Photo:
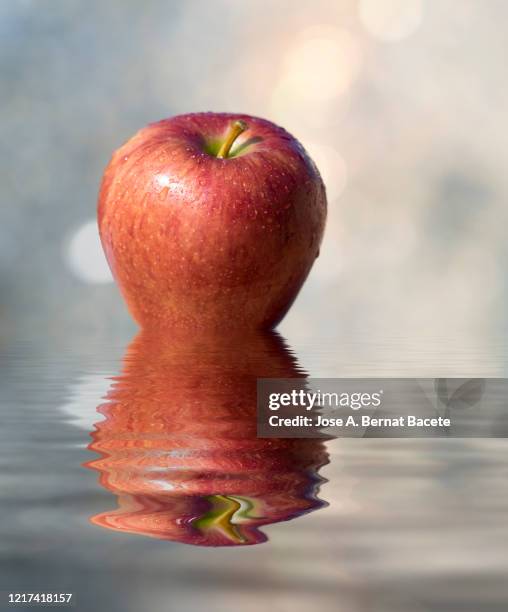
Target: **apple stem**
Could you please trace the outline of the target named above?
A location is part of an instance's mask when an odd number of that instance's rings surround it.
[[[244,121],[240,120],[235,120],[230,126],[226,138],[222,144],[217,155],[217,158],[224,159],[228,157],[231,148],[238,136],[246,130],[248,126]]]

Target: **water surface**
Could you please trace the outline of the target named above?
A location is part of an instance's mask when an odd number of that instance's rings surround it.
[[[231,346],[193,345],[161,348],[159,341],[136,337],[126,342],[70,341],[65,346],[27,341],[4,346],[1,355],[1,590],[55,590],[75,593],[79,610],[253,610],[265,605],[278,610],[408,611],[502,611],[508,600],[508,490],[508,445],[504,439],[389,440],[373,439],[271,441],[255,439],[254,408],[256,374],[279,376],[500,376],[505,374],[506,352],[501,344],[462,346],[443,341],[418,346],[399,338],[380,343],[368,338],[339,344],[294,342],[294,349],[278,337]]]

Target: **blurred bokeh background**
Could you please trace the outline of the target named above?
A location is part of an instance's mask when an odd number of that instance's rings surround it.
[[[1,589],[68,588],[77,593],[80,610],[164,611],[173,603],[180,610],[259,610],[260,602],[274,610],[372,612],[506,611],[508,508],[506,440],[446,440],[434,441],[338,440],[329,444],[331,463],[321,471],[328,508],[270,528],[268,544],[235,551],[209,551],[101,530],[89,524],[88,517],[111,508],[112,499],[81,464],[92,459],[86,448],[100,402],[121,368],[121,358],[135,330],[102,255],[95,222],[96,197],[102,172],[113,150],[148,122],[190,111],[239,111],[273,119],[299,138],[319,166],[328,189],[329,217],[322,251],[303,290],[280,329],[311,376],[508,376],[507,314],[508,138],[508,2],[502,0],[6,0],[0,2],[0,350],[0,491]]]
[[[20,0],[0,3],[0,60],[2,100],[0,165],[2,201],[0,212],[0,324],[3,338],[52,334],[55,339],[72,333],[129,335],[134,327],[111,278],[98,242],[95,220],[96,195],[102,171],[113,150],[146,123],[175,114],[193,111],[239,111],[262,116],[281,124],[301,140],[321,170],[329,191],[329,220],[321,255],[297,302],[280,328],[285,335],[312,338],[356,332],[408,334],[416,341],[456,329],[462,339],[501,335],[506,328],[507,188],[508,131],[505,124],[508,95],[506,67],[508,4],[502,0],[445,0],[438,2],[419,0],[212,0],[110,0],[101,3],[78,0]]]

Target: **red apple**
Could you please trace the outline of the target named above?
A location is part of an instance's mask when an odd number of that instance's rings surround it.
[[[115,152],[105,171],[99,195],[98,218],[101,240],[110,266],[134,318],[144,327],[167,327],[175,332],[198,329],[220,332],[233,329],[266,329],[275,326],[289,309],[318,255],[326,218],[326,198],[324,185],[316,167],[297,140],[281,128],[266,120],[245,115],[221,113],[200,113],[177,116],[148,125]]]
[[[104,404],[99,409],[105,418],[98,422],[89,448],[101,456],[86,465],[100,472],[100,484],[118,496],[118,509],[106,511],[91,518],[91,522],[105,528],[205,546],[256,544],[267,539],[259,529],[264,525],[293,518],[324,505],[316,496],[320,480],[316,471],[328,461],[324,441],[317,439],[263,439],[256,436],[256,377],[300,378],[303,387],[306,380],[291,354],[277,335],[243,335],[237,342],[228,337],[220,343],[201,337],[171,344],[157,334],[142,331],[126,352],[123,372],[115,381]]]

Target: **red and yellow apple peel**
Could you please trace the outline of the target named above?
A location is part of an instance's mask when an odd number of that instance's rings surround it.
[[[98,218],[101,239],[108,261],[132,315],[142,327],[162,328],[183,334],[196,330],[208,333],[272,328],[282,319],[296,297],[318,254],[325,224],[326,210],[325,188],[316,167],[297,140],[281,128],[265,120],[250,116],[221,113],[199,113],[174,117],[147,126],[116,151],[105,171],[99,195]]]

